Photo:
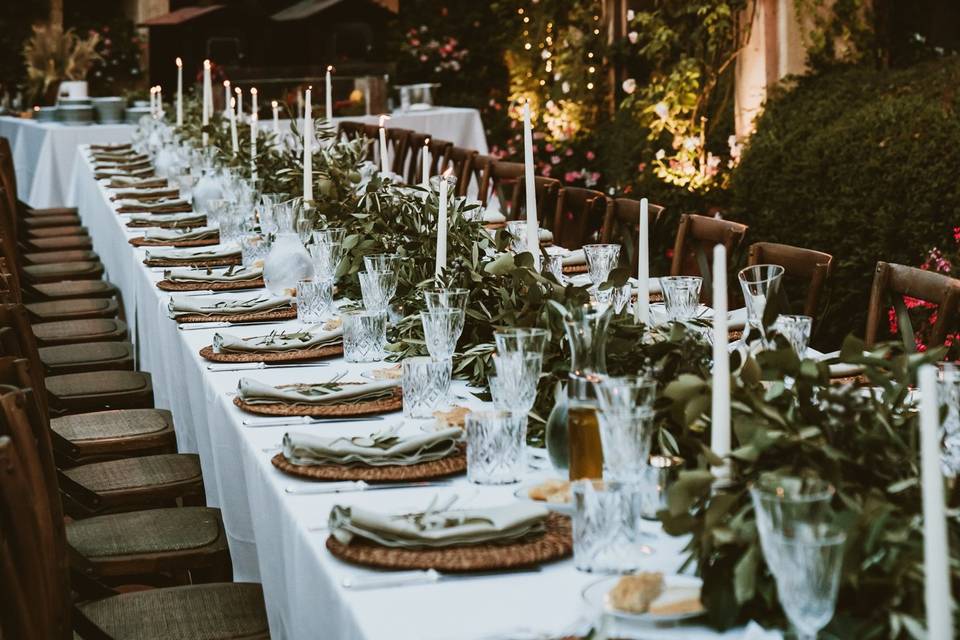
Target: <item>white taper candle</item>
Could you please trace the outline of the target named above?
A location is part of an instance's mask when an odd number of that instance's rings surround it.
[[[731,451],[731,420],[730,371],[728,341],[726,254],[725,245],[719,244],[714,247],[713,258],[713,359],[711,409],[711,432],[710,443],[711,449],[717,456],[726,457]],[[714,474],[724,478],[729,472],[727,466],[714,469]]]
[[[176,114],[176,123],[177,127],[182,127],[183,123],[183,65],[181,57],[177,57],[176,60],[178,79],[177,80],[177,91]]]
[[[429,187],[430,169],[429,147],[430,139],[428,136],[424,141],[421,157],[422,184],[425,188]]]
[[[442,274],[442,270],[446,268],[447,260],[448,213],[448,188],[447,179],[449,174],[449,170],[440,176],[439,185],[439,209],[438,222],[437,245],[435,260],[435,277],[440,278]]]
[[[925,601],[927,620],[927,637],[931,640],[949,640],[953,638],[951,606],[950,559],[948,545],[941,454],[940,407],[938,396],[937,370],[931,365],[926,365],[920,368],[918,375],[920,399],[919,415],[920,421],[920,444],[924,545]]]
[[[525,195],[527,238],[527,250],[533,254],[535,270],[539,271],[540,260],[539,227],[537,212],[534,170],[533,139],[530,106],[530,102],[526,101],[523,108],[524,132]]]
[[[202,126],[208,125],[212,112],[212,91],[211,64],[209,59],[205,59],[203,63],[202,114]],[[208,144],[208,133],[203,131],[202,138],[202,143],[205,148]]]
[[[235,109],[236,105],[236,101],[234,98],[230,98],[228,103],[229,115],[229,123],[231,135],[232,149],[233,155],[236,155],[239,151],[239,144]]]
[[[303,125],[303,198],[305,202],[313,199],[312,158],[313,127],[311,101],[312,103],[312,87],[308,87],[305,93]]]
[[[639,230],[637,250],[638,260],[638,296],[635,308],[635,321],[644,325],[649,325],[649,220],[648,201],[645,197],[640,200],[640,212],[638,224]]]
[[[381,114],[379,121],[379,137],[380,149],[381,171],[383,173],[389,173],[389,161],[385,125],[386,121],[389,117]]]
[[[333,67],[328,65],[326,72],[325,79],[325,116],[328,121],[332,119],[333,115],[332,84],[332,75]]]

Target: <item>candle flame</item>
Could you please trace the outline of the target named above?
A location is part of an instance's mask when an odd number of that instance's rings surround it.
[[[253,95],[257,95],[258,91],[258,90],[254,87],[250,89],[250,93]]]
[[[39,112],[40,110],[40,106],[36,105],[38,106],[34,106],[33,109],[34,111]]]
[[[223,82],[223,86],[226,87],[230,87],[230,81],[228,80],[224,80]]]
[[[328,65],[327,70],[328,73],[332,73],[336,70],[335,69],[332,65]]]
[[[211,65],[211,63],[209,59],[205,59],[203,63],[205,69],[210,69]]]
[[[278,101],[274,100],[270,102],[272,106],[275,110],[278,106]]]
[[[424,141],[424,147],[428,147],[430,143],[431,140],[428,136]]]
[[[177,67],[182,67],[182,59],[179,57],[176,58],[176,63]]]
[[[240,87],[236,87],[234,90],[237,95],[241,95],[242,94],[242,90]]]

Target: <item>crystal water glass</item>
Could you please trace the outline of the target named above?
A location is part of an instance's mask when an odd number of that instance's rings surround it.
[[[330,279],[336,278],[335,277],[344,253],[343,244],[323,241],[318,242],[314,235],[314,242],[305,246],[314,266],[315,272],[325,278]]]
[[[596,375],[591,377],[596,395],[600,421],[600,432],[603,455],[604,478],[624,482],[644,483],[654,427],[654,415],[653,405],[656,397],[657,385],[655,379],[639,376],[612,376]]]
[[[813,318],[809,316],[788,314],[786,315],[779,315],[775,321],[773,327],[774,331],[784,337],[799,358],[804,358],[811,335]]]
[[[256,267],[262,267],[270,250],[271,244],[271,240],[269,236],[258,233],[248,233],[241,236],[239,243],[241,248],[242,265],[247,268]]]
[[[433,418],[433,412],[444,409],[451,382],[452,360],[439,360],[429,357],[412,357],[402,361],[403,415],[407,418],[418,419]]]
[[[665,310],[668,320],[672,322],[686,322],[696,317],[699,307],[700,292],[702,285],[702,278],[697,276],[672,276],[660,278],[664,298]]]
[[[238,242],[241,236],[241,231],[246,221],[246,209],[239,205],[231,203],[226,206],[220,216],[219,224],[220,238],[220,243],[234,243]]]
[[[542,371],[543,354],[535,352],[520,352],[500,353],[493,358],[496,373],[496,389],[491,389],[495,403],[512,411],[526,415],[531,411],[535,402],[539,379]]]
[[[554,277],[561,286],[566,286],[567,280],[563,272],[563,256],[555,254],[548,254],[543,263],[543,269]]]
[[[370,254],[363,257],[365,269],[369,271],[393,271],[399,274],[403,262],[403,258],[396,254],[387,254]]]
[[[670,486],[677,480],[685,464],[683,459],[675,456],[654,455],[649,457],[644,480],[641,487],[641,516],[648,520],[658,520],[657,512],[668,507],[667,497]]]
[[[465,311],[469,297],[469,290],[461,288],[435,288],[425,290],[423,293],[425,303],[428,310],[443,309],[451,308]]]
[[[358,274],[364,306],[367,309],[378,311],[386,311],[397,287],[397,274],[392,271],[366,271]]]
[[[518,482],[526,470],[525,452],[526,430],[526,421],[524,416],[508,411],[475,411],[468,413],[465,419],[467,446],[467,478],[472,483],[486,485],[508,484]]]
[[[800,640],[815,640],[819,631],[825,627],[834,616],[846,538],[844,531],[828,524],[802,525],[790,532],[775,532],[771,534],[770,547],[777,559],[777,568],[774,572],[779,602]]]
[[[385,354],[386,339],[387,317],[383,311],[358,310],[341,313],[343,337],[344,358],[346,362],[374,362],[382,360]]]
[[[185,166],[180,168],[175,175],[174,181],[179,190],[180,197],[188,202],[192,203],[193,199],[192,190],[196,180],[195,176],[191,172],[189,166]]]
[[[497,352],[503,354],[514,352],[532,352],[542,354],[550,334],[548,330],[541,328],[522,328],[507,328],[496,330],[494,336]]]
[[[275,208],[283,199],[285,195],[276,193],[270,194],[260,194],[260,202],[257,210],[257,214],[261,228],[265,234],[273,234],[278,231],[278,227],[274,215]]]
[[[437,359],[447,359],[453,357],[464,323],[464,312],[459,309],[435,309],[437,310],[420,312],[426,345],[431,356]]]
[[[600,285],[606,281],[610,273],[618,264],[621,247],[619,244],[588,244],[583,247],[588,269],[589,278],[593,286],[593,289],[597,289]]]
[[[515,220],[506,222],[506,228],[509,235],[510,250],[516,254],[522,253],[528,251],[527,226],[527,222],[522,220]]]
[[[653,551],[641,541],[643,537],[637,525],[641,516],[640,490],[636,484],[608,481],[601,483],[588,480],[579,480],[572,483],[574,564],[577,570],[591,573],[612,574],[627,574],[640,570]]]
[[[761,339],[763,346],[769,349],[772,345],[767,341],[763,319],[767,302],[771,295],[775,295],[780,285],[785,269],[781,265],[763,264],[748,267],[743,269],[738,273],[738,277],[746,307],[748,332],[756,331]],[[743,342],[747,340],[747,335],[743,335]]]
[[[206,208],[207,226],[219,228],[221,219],[226,213],[232,201],[222,198],[217,199],[209,200],[206,204]]]
[[[334,307],[333,300],[333,280],[308,279],[297,281],[296,300],[298,321],[303,324],[318,324],[332,319]]]
[[[773,573],[777,573],[779,556],[772,544],[772,534],[789,535],[799,527],[806,527],[828,523],[833,515],[831,504],[835,494],[834,488],[828,483],[816,478],[805,478],[766,473],[750,486],[749,490],[754,508],[757,527],[762,549],[768,565]]]

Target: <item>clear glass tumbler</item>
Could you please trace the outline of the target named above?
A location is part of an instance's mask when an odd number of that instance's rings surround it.
[[[686,322],[696,317],[699,307],[699,301],[702,284],[702,278],[697,276],[672,276],[660,278],[664,298],[666,315],[670,322]]]
[[[240,243],[243,266],[248,268],[257,267],[262,267],[270,250],[271,244],[271,240],[269,236],[257,233],[249,233],[240,237]]]
[[[522,478],[526,465],[525,457],[526,421],[523,416],[507,411],[474,411],[466,415],[467,461],[467,477],[470,482],[487,485],[508,484],[517,482]]]
[[[404,417],[413,419],[432,418],[434,412],[445,407],[451,380],[452,360],[438,360],[428,357],[411,357],[402,361],[403,413]]]
[[[381,311],[358,310],[341,313],[343,334],[344,358],[346,362],[374,362],[383,360],[386,342],[387,315]]]
[[[447,359],[453,356],[464,325],[464,312],[459,309],[436,309],[438,310],[420,312],[426,345],[431,356],[437,359]]]
[[[296,300],[298,321],[304,324],[317,324],[331,320],[334,314],[333,291],[334,280],[329,280],[310,279],[298,281]]]
[[[805,356],[812,329],[812,317],[804,315],[779,315],[775,321],[773,327],[774,330],[786,339],[801,360]]]
[[[637,484],[609,481],[601,483],[589,480],[579,480],[572,484],[574,564],[577,570],[591,573],[612,574],[623,574],[632,573],[642,569],[652,550],[642,542],[643,535],[637,525],[641,514],[641,495]]]
[[[385,311],[389,308],[390,302],[395,293],[397,286],[397,273],[392,271],[367,271],[358,273],[364,307],[370,310]]]

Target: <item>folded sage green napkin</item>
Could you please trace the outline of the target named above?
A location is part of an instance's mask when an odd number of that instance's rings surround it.
[[[135,214],[131,215],[128,221],[128,226],[134,223],[134,226],[160,226],[164,225],[174,227],[199,227],[204,225],[206,221],[206,215],[202,213],[190,211],[168,214]]]
[[[405,436],[396,435],[397,427],[367,436],[350,436],[329,437],[297,432],[285,434],[283,438],[283,455],[290,463],[298,465],[339,464],[363,464],[373,466],[407,466],[441,459],[455,453],[463,432],[458,426],[440,431],[421,432]]]
[[[93,151],[102,151],[115,152],[127,150],[132,150],[132,143],[127,142],[125,143],[99,143],[90,145],[90,149]]]
[[[107,186],[112,189],[149,189],[166,187],[168,183],[166,178],[155,177],[141,178],[122,176],[117,175],[110,180]]]
[[[389,514],[354,506],[334,505],[329,517],[329,527],[333,536],[343,544],[348,544],[358,536],[385,546],[399,548],[432,548],[485,543],[508,543],[545,530],[544,522],[549,512],[544,506],[528,501],[520,501],[497,507],[453,510],[452,500],[440,504],[435,498],[424,512]]]
[[[183,248],[172,248],[168,247],[152,248],[146,250],[146,259],[152,261],[182,261],[187,260],[200,261],[240,256],[241,250],[237,244],[222,244],[205,247]]]
[[[182,315],[205,315],[209,316],[230,315],[239,315],[285,309],[289,309],[293,302],[292,297],[276,297],[266,293],[240,297],[229,297],[214,295],[194,296],[172,295],[168,305],[169,316],[175,318]]]
[[[172,268],[164,272],[164,279],[175,282],[203,282],[207,283],[228,282],[240,282],[258,279],[262,276],[262,268],[256,267],[247,268],[236,265],[231,267],[221,268]]]
[[[135,200],[120,200],[116,202],[118,213],[148,213],[152,212],[165,213],[181,212],[190,211],[192,208],[189,202],[181,198],[172,198],[146,202]]]
[[[185,241],[209,239],[218,237],[219,233],[219,229],[214,227],[205,226],[189,229],[163,229],[147,230],[144,237],[146,240],[155,241]]]
[[[93,156],[93,160],[98,163],[115,163],[119,164],[140,162],[149,160],[149,156],[142,154],[137,154],[131,150],[116,152],[94,152]]]
[[[115,193],[110,197],[114,200],[133,200],[137,201],[169,199],[179,197],[179,189],[175,187],[160,187],[158,188],[136,189],[126,188]]]
[[[100,161],[95,162],[94,166],[95,170],[117,170],[132,171],[151,167],[151,161],[147,158],[140,160],[131,160],[124,159]]]
[[[108,169],[95,169],[94,175],[97,180],[109,178],[124,177],[146,177],[154,175],[152,167],[145,167],[137,169],[118,169],[114,168]]]
[[[562,255],[562,266],[577,266],[586,265],[586,257],[583,249],[571,250],[573,251],[561,247],[551,246],[546,249],[547,253],[551,255]]]
[[[268,404],[281,403],[293,405],[316,405],[353,404],[387,398],[393,395],[395,388],[401,384],[399,380],[374,381],[357,384],[343,384],[336,380],[324,383],[308,384],[298,384],[282,388],[258,382],[249,378],[241,378],[238,385],[238,394],[241,399],[250,404]]]
[[[278,353],[317,348],[337,344],[342,341],[342,328],[338,328],[328,331],[311,327],[295,332],[274,331],[266,335],[246,338],[241,338],[227,334],[215,333],[213,342],[215,353],[235,352]]]

